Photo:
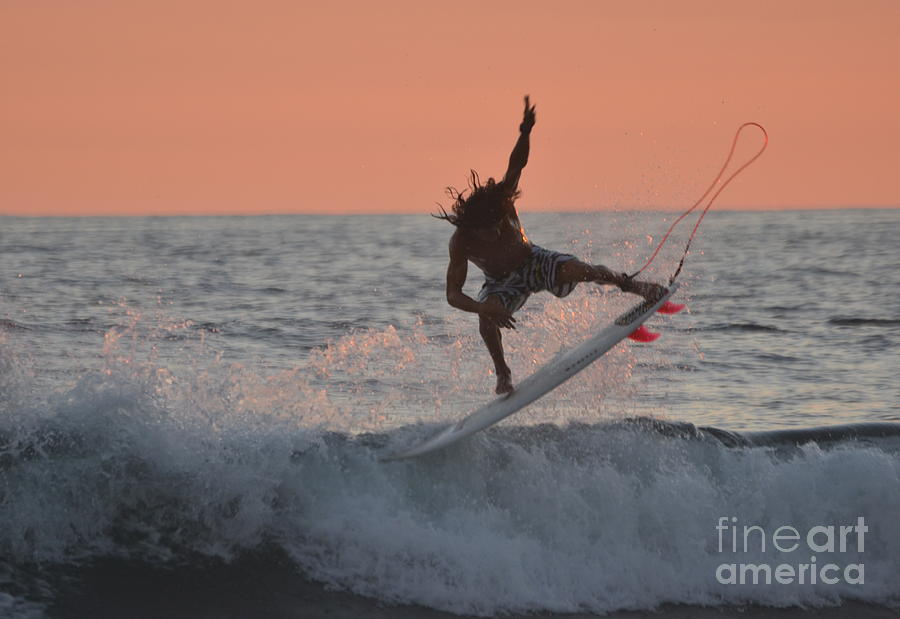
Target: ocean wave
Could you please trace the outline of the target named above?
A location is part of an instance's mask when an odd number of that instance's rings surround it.
[[[29,330],[32,328],[25,325],[10,319],[0,319],[0,329],[13,331],[14,330]]]
[[[148,388],[170,385],[96,374],[50,399],[48,410],[22,409],[0,421],[0,520],[0,560],[12,573],[27,574],[36,565],[74,569],[114,556],[147,565],[201,564],[209,560],[228,562],[272,546],[309,579],[388,603],[411,603],[458,613],[485,615],[508,612],[606,612],[618,609],[649,609],[664,603],[706,604],[816,605],[849,598],[885,604],[899,600],[900,538],[894,519],[900,508],[900,424],[873,424],[743,434],[681,422],[639,418],[604,423],[497,427],[427,458],[384,464],[378,458],[437,429],[432,423],[364,434],[328,431],[307,424],[300,410],[278,411],[296,397],[311,411],[322,405],[311,391],[284,394],[285,384],[273,385],[277,398],[240,399],[211,377],[200,375],[183,392]],[[865,551],[841,555],[840,561],[866,562],[866,585],[724,586],[715,581],[716,567],[728,559],[716,549],[716,524],[725,516],[770,530],[787,523],[803,531],[816,525],[855,523],[861,515],[872,530]],[[752,561],[797,562],[789,553],[754,553],[741,557]]]
[[[896,326],[900,326],[900,319],[870,318],[844,317],[833,317],[829,319],[829,324],[841,326],[880,326],[885,327]]]
[[[738,332],[753,333],[757,332],[762,333],[789,333],[789,331],[773,326],[756,323],[717,323],[706,326],[685,328],[673,327],[667,327],[667,330],[686,332],[690,333],[695,332]]]
[[[388,414],[399,395],[384,387],[407,365],[420,368],[431,340],[422,332],[405,334],[392,328],[354,333],[312,354],[305,367],[261,376],[245,365],[223,363],[215,350],[189,348],[169,368],[161,364],[153,349],[160,338],[218,327],[212,323],[181,321],[107,331],[101,370],[81,373],[67,387],[45,392],[7,346],[0,351],[0,461],[0,583],[15,582],[8,604],[50,604],[83,572],[112,559],[145,569],[168,568],[201,572],[212,563],[227,565],[260,555],[283,562],[307,580],[390,604],[413,604],[461,614],[608,612],[620,609],[651,609],[667,603],[701,604],[819,605],[851,598],[886,605],[900,600],[900,533],[894,525],[900,502],[900,424],[870,424],[749,433],[647,417],[558,425],[501,425],[426,458],[385,464],[379,459],[436,431],[434,422],[398,426]],[[771,529],[785,523],[803,530],[819,524],[852,524],[862,515],[872,531],[866,551],[840,557],[840,561],[866,562],[866,585],[748,587],[719,585],[714,570],[728,558],[716,549],[716,525],[723,516]],[[399,389],[437,407],[428,385],[405,380]],[[749,553],[745,560],[797,561],[793,555]],[[247,325],[222,323],[224,336]],[[365,372],[375,358],[379,371]]]

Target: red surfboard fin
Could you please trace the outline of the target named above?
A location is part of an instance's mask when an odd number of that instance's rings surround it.
[[[642,325],[626,337],[639,342],[652,342],[659,338],[661,334],[657,332],[651,332],[643,325]]]
[[[666,301],[657,311],[658,313],[663,314],[674,314],[679,312],[683,310],[686,306],[685,304],[677,304],[670,301]]]

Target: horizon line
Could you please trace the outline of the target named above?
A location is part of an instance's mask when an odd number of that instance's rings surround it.
[[[48,213],[28,214],[0,213],[0,218],[68,219],[89,218],[161,218],[240,217],[266,217],[289,216],[362,216],[383,215],[387,216],[408,215],[431,215],[429,211],[382,211],[370,212],[348,210],[339,212],[329,211],[274,211],[252,212],[243,211],[214,213],[202,212],[160,213],[149,212],[135,213],[112,213],[56,214]],[[823,205],[791,206],[776,208],[754,207],[721,207],[710,209],[710,211],[752,213],[850,210],[893,210],[900,209],[900,204],[893,205]],[[687,209],[653,206],[648,207],[627,206],[602,209],[518,209],[521,214],[535,213],[578,214],[636,212],[661,213],[680,213]]]

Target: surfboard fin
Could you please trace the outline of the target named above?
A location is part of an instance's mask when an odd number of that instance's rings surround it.
[[[673,314],[677,313],[681,311],[686,307],[685,304],[677,304],[670,301],[666,301],[657,311],[657,313],[664,314]]]
[[[657,332],[652,332],[642,325],[626,337],[639,342],[652,342],[659,338],[661,334]]]

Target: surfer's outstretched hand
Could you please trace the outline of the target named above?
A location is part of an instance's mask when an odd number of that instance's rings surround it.
[[[504,328],[515,329],[515,319],[510,311],[504,307],[499,305],[487,304],[479,311],[479,315],[485,318],[499,327]]]
[[[524,108],[523,120],[520,126],[520,131],[524,133],[530,132],[535,123],[535,106],[530,105],[530,98],[527,94],[524,98],[525,110]]]

